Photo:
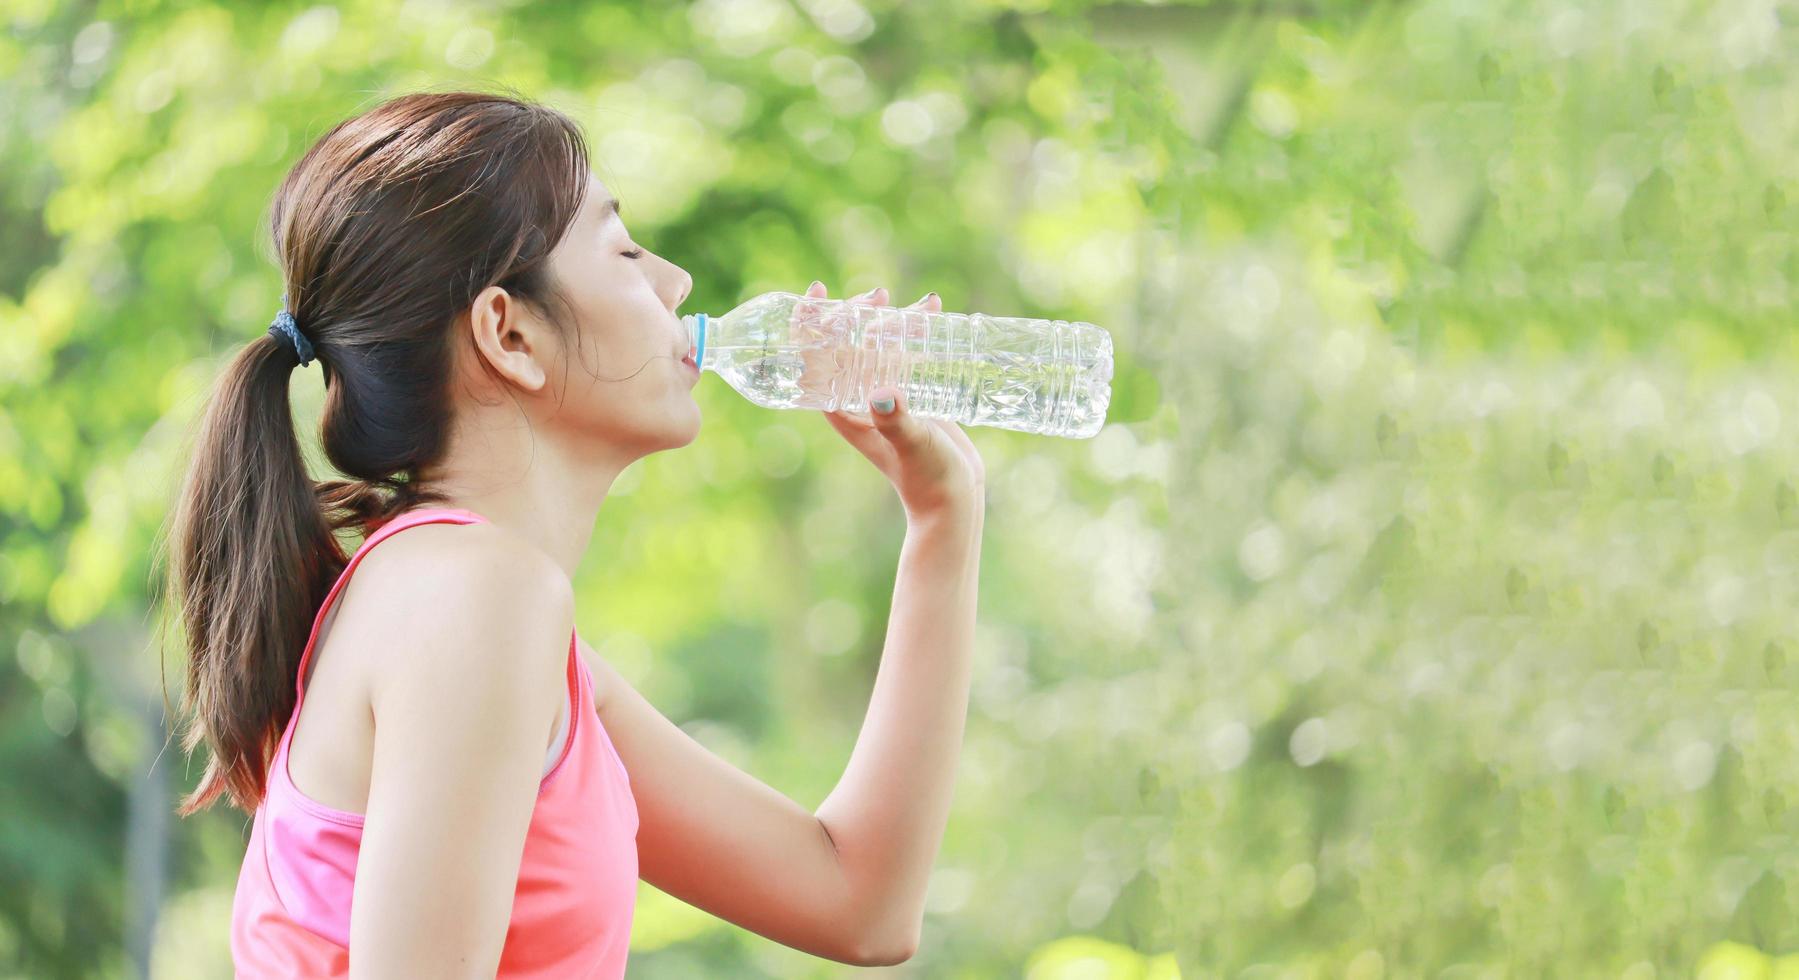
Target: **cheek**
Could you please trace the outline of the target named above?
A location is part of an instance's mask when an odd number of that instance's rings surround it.
[[[580,358],[569,363],[564,392],[564,411],[578,418],[583,426],[612,429],[653,427],[657,419],[667,416],[669,399],[688,390],[671,350],[673,340],[649,341],[640,334],[634,338],[591,339]]]
[[[645,358],[672,350],[677,332],[670,314],[661,305],[654,292],[641,277],[621,278],[596,277],[569,295],[586,347],[597,356],[604,356],[612,367],[611,376],[618,376],[634,370]]]

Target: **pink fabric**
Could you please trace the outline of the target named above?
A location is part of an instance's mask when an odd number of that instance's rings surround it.
[[[572,633],[567,671],[573,729],[559,762],[541,782],[526,839],[498,978],[617,978],[624,974],[638,878],[638,813],[626,770],[596,713],[591,671],[578,655]],[[271,764],[265,797],[255,814],[233,904],[231,950],[238,977],[347,977],[350,912],[364,816],[326,807],[300,793],[287,769],[288,747],[302,705],[297,701]],[[303,702],[305,672],[327,611],[364,555],[381,541],[406,528],[428,523],[477,524],[485,519],[464,509],[432,508],[405,513],[372,533],[352,558],[319,609],[297,673],[296,689]]]

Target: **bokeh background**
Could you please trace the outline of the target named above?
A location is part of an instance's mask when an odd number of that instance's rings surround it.
[[[1799,191],[1799,88],[1792,3],[1767,0],[1252,0],[1154,4],[708,0],[687,4],[350,0],[333,4],[0,0],[0,976],[228,977],[228,908],[249,822],[223,807],[181,822],[171,809],[202,768],[172,743],[163,692],[180,697],[181,653],[156,650],[152,558],[192,426],[221,359],[265,330],[282,290],[261,219],[279,177],[329,125],[389,95],[420,88],[508,86],[576,116],[637,237],[695,275],[688,310],[720,312],[765,289],[890,287],[900,303],[936,289],[948,309],[1086,320],[1111,330],[1119,358],[1109,425],[1090,441],[971,429],[991,474],[975,680],[966,750],[919,954],[892,975],[975,978],[1764,977],[1799,972],[1799,627],[1799,403],[1791,313]],[[699,441],[632,466],[605,505],[578,585],[582,634],[705,745],[811,807],[847,762],[878,660],[903,524],[892,490],[819,417],[758,409],[708,375]],[[693,910],[644,885],[633,930],[633,977],[853,975]],[[319,406],[318,373],[297,373],[294,409],[308,427]]]

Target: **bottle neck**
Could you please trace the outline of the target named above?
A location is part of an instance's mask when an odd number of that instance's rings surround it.
[[[704,313],[683,315],[682,321],[686,329],[695,362],[702,372],[706,369],[705,353],[706,337],[709,316]]]

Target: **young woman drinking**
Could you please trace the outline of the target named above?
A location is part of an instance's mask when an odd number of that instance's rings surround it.
[[[662,715],[575,633],[573,575],[612,482],[632,460],[692,443],[701,425],[689,345],[676,312],[692,286],[687,272],[632,241],[612,196],[591,172],[581,132],[565,115],[522,99],[482,93],[432,93],[397,97],[334,127],[306,152],[279,187],[269,218],[287,293],[272,326],[226,366],[201,429],[169,541],[172,585],[189,649],[186,750],[206,742],[211,758],[183,816],[224,797],[253,817],[229,932],[239,977],[617,977],[623,973],[638,878],[745,929],[818,956],[860,965],[901,962],[918,945],[927,877],[945,827],[965,719],[985,495],[983,462],[957,425],[910,415],[898,390],[869,417],[826,412],[829,424],[893,484],[907,518],[885,648],[865,722],[841,780],[814,813],[714,755]],[[345,480],[314,482],[303,462],[288,401],[290,373],[316,363],[325,374],[322,450]],[[347,555],[337,533],[365,536]]]

